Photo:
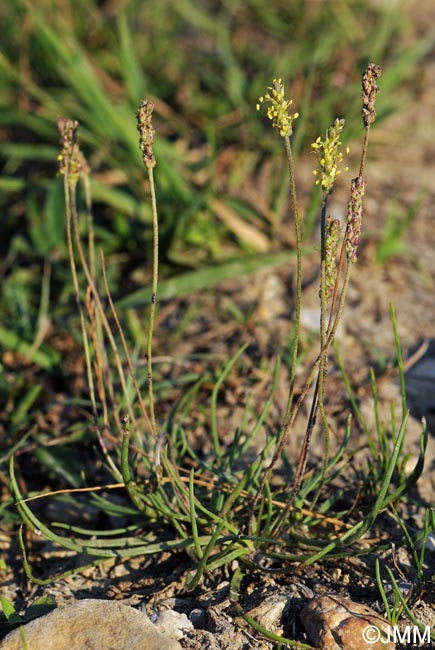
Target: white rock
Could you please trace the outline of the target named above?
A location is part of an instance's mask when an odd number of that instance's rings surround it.
[[[176,639],[181,639],[183,636],[183,630],[193,630],[193,624],[184,613],[180,613],[173,610],[162,610],[159,614],[155,622],[155,627],[163,633],[169,634]]]
[[[0,650],[23,650],[23,635],[29,650],[175,650],[180,650],[181,647],[176,638],[179,631],[174,635],[174,629],[164,632],[152,624],[147,615],[120,602],[89,599],[84,599],[56,609],[44,616],[34,620],[8,634],[0,644]]]

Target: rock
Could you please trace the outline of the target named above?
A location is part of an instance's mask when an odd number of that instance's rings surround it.
[[[347,598],[325,595],[313,598],[307,606],[301,611],[301,618],[311,642],[317,647],[324,650],[394,650],[395,645],[388,640],[389,623],[381,618],[370,607],[356,603]]]
[[[181,647],[173,634],[161,631],[154,626],[145,614],[121,602],[90,599],[85,599],[56,609],[45,616],[34,620],[8,634],[0,644],[0,650],[21,650],[25,647],[32,650],[179,650]],[[27,645],[22,644],[23,635]]]
[[[204,627],[206,619],[207,613],[205,609],[199,608],[195,608],[190,612],[189,617],[195,628],[200,629]]]
[[[284,611],[289,608],[290,601],[290,597],[282,593],[277,593],[264,599],[262,603],[246,612],[250,616],[258,623],[269,631],[279,635],[283,635],[283,625]]]
[[[174,610],[170,609],[161,611],[153,622],[158,630],[163,633],[170,634],[174,638],[178,640],[184,637],[183,630],[193,630],[193,625],[186,615],[186,614],[177,612]]]

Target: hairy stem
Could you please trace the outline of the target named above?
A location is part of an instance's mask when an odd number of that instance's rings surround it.
[[[302,230],[298,207],[293,157],[290,138],[287,134],[284,138],[285,147],[290,183],[290,201],[293,217],[295,233],[297,262],[296,267],[295,309],[294,320],[294,332],[292,348],[292,357],[290,371],[290,385],[289,392],[284,420],[271,463],[264,472],[258,489],[252,505],[251,513],[250,530],[252,527],[252,517],[259,499],[281,454],[286,440],[289,434],[294,417],[292,415],[292,408],[296,375],[299,344],[302,289]]]
[[[146,353],[147,355],[147,374],[149,398],[149,402],[151,426],[154,438],[157,440],[158,436],[155,415],[153,384],[152,355],[152,347],[157,297],[158,277],[159,233],[157,207],[153,171],[153,167],[147,167],[150,188],[152,211],[153,237],[153,261],[152,288],[147,347]]]

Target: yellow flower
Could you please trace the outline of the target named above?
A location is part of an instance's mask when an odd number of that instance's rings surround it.
[[[256,106],[256,110],[260,110],[261,105],[266,102],[270,102],[271,105],[267,108],[267,116],[272,122],[272,126],[278,130],[281,137],[286,137],[291,135],[293,131],[293,121],[299,117],[299,113],[289,113],[289,109],[293,103],[293,99],[287,100],[285,98],[284,87],[282,83],[282,79],[274,79],[271,86],[267,88],[268,92],[259,98],[259,102]]]
[[[316,153],[321,171],[313,170],[314,174],[320,176],[316,181],[316,185],[320,185],[326,194],[331,194],[336,177],[342,172],[339,166],[342,163],[343,155],[339,148],[342,144],[339,138],[345,124],[345,119],[337,119],[328,129],[324,140],[319,136],[311,146],[312,150]],[[346,152],[350,152],[347,147]],[[344,171],[347,171],[347,166]]]

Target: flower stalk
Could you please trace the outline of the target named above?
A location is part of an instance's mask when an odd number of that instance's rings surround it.
[[[302,296],[302,229],[298,206],[294,166],[293,156],[290,136],[293,132],[293,123],[299,116],[298,112],[289,112],[294,100],[286,99],[284,86],[281,79],[274,79],[266,94],[260,98],[256,106],[258,111],[263,103],[269,103],[266,114],[272,123],[272,127],[276,129],[284,141],[290,184],[290,203],[295,231],[296,251],[296,275],[294,329],[291,359],[289,392],[283,424],[273,458],[268,467],[263,474],[256,496],[253,503],[251,512],[254,513],[257,502],[264,489],[279,458],[287,436],[287,430],[291,414],[295,385],[300,333],[301,308]],[[253,520],[251,516],[249,527],[252,533]]]
[[[147,376],[150,411],[150,417],[153,434],[153,437],[157,440],[158,436],[155,415],[153,384],[152,355],[152,346],[157,299],[158,275],[159,235],[157,206],[153,170],[156,164],[153,148],[154,138],[155,131],[152,124],[152,115],[154,108],[154,103],[144,98],[141,102],[137,112],[137,128],[139,132],[139,146],[142,152],[142,157],[144,165],[147,171],[150,190],[152,213],[153,237],[153,258],[152,287],[149,324],[146,353],[147,367]]]
[[[302,483],[306,468],[312,435],[319,411],[325,433],[325,451],[323,469],[326,473],[329,454],[329,427],[324,402],[324,389],[327,372],[327,354],[336,332],[343,311],[352,265],[356,262],[361,230],[363,213],[362,202],[366,184],[362,177],[368,145],[369,130],[376,117],[375,100],[379,89],[376,82],[381,73],[380,67],[370,63],[362,77],[362,116],[365,129],[359,175],[352,179],[345,234],[339,247],[340,222],[327,216],[328,200],[333,190],[336,179],[340,175],[343,158],[340,139],[345,123],[344,119],[338,119],[329,127],[323,140],[320,136],[311,146],[318,159],[319,169],[315,170],[316,184],[322,188],[320,260],[320,348],[318,356],[297,401],[293,405],[294,383],[296,369],[301,300],[302,257],[301,253],[302,243],[299,213],[297,207],[293,162],[291,152],[290,136],[293,131],[293,123],[299,114],[289,112],[293,100],[286,100],[281,80],[274,80],[264,97],[260,98],[257,109],[265,102],[269,103],[267,114],[273,126],[284,139],[289,168],[290,182],[290,195],[294,218],[298,262],[295,317],[295,343],[293,351],[289,397],[285,417],[272,460],[263,475],[251,510],[250,532],[252,532],[255,509],[287,440],[300,408],[313,381],[317,377],[304,439],[298,459],[292,484],[287,497],[286,505],[273,527],[273,538],[279,536]],[[263,505],[256,521],[261,522]]]

